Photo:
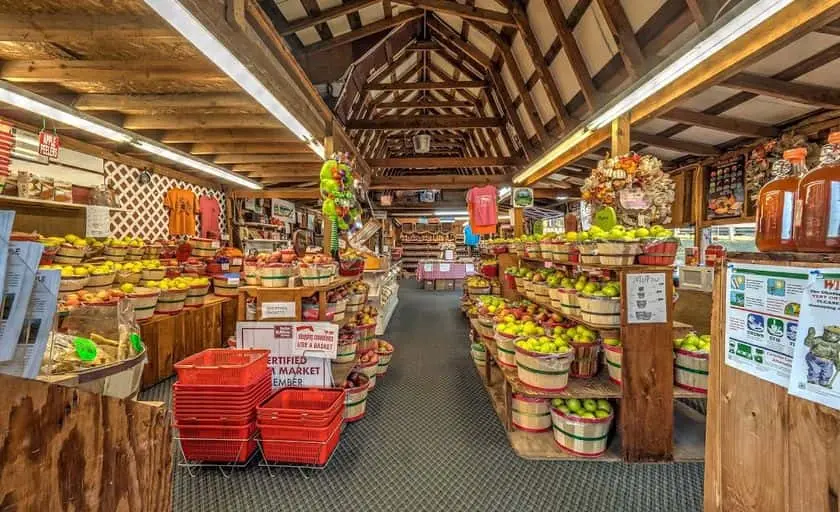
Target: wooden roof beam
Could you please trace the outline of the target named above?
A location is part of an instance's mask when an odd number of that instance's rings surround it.
[[[347,124],[347,129],[368,130],[399,130],[422,129],[467,129],[500,127],[504,125],[504,121],[497,118],[474,118],[455,116],[388,116],[382,118],[370,120],[350,120]]]
[[[408,46],[405,51],[412,52],[420,52],[437,51],[441,49],[440,45],[436,42],[431,40],[425,41],[416,41]]]
[[[702,30],[714,21],[715,14],[717,13],[721,6],[720,2],[717,0],[685,0],[687,6],[695,22],[701,30]]]
[[[421,9],[412,9],[401,13],[390,18],[385,18],[364,26],[358,30],[354,30],[328,40],[315,43],[304,48],[304,52],[309,55],[330,50],[338,46],[352,42],[416,19],[421,18],[425,12]]]
[[[496,11],[479,8],[469,5],[464,5],[453,1],[445,0],[393,0],[395,3],[453,15],[466,19],[499,24],[505,26],[511,26],[515,27],[516,23],[510,15]]]
[[[675,108],[661,115],[661,118],[682,123],[749,137],[777,137],[780,131],[774,127],[757,123],[750,121],[728,117],[710,115],[704,113],[681,108]]]
[[[670,150],[702,156],[714,156],[718,155],[722,152],[713,146],[709,145],[679,140],[633,131],[631,134],[631,141],[637,142],[652,146]]]
[[[294,135],[286,128],[276,128],[272,129],[191,129],[171,130],[164,132],[161,138],[161,142],[174,144],[185,143],[234,143],[238,142],[251,143],[278,143],[301,142],[299,138]]]
[[[600,103],[597,92],[576,39],[573,34],[572,29],[559,3],[554,0],[543,0],[551,18],[559,40],[565,53],[590,112],[594,111]]]
[[[320,192],[319,188],[294,188],[284,187],[279,189],[271,189],[259,191],[241,191],[237,190],[232,197],[245,199],[250,198],[269,198],[293,200],[299,200],[320,199]]]
[[[573,124],[560,93],[556,82],[547,65],[530,25],[527,15],[519,3],[514,3],[511,13],[527,50],[534,64],[536,73],[543,85],[550,103],[563,128],[568,128]]]
[[[756,94],[764,95],[808,105],[818,106],[823,108],[836,109],[840,108],[840,89],[794,82],[790,82],[748,73],[740,73],[723,81],[720,85]]]
[[[239,164],[262,163],[305,163],[320,164],[324,161],[321,158],[310,151],[310,155],[297,153],[287,154],[223,154],[214,158],[213,162],[217,164]]]
[[[235,172],[248,175],[252,177],[262,177],[295,174],[308,174],[319,173],[323,164],[302,163],[296,164],[288,163],[286,164],[276,163],[270,164],[246,164],[234,165],[231,169]]]
[[[452,158],[440,158],[414,157],[412,158],[401,158],[367,159],[368,163],[371,167],[382,168],[438,169],[446,169],[455,167],[460,168],[493,167],[499,167],[516,166],[522,164],[522,160],[516,158],[494,157]]]
[[[277,154],[290,153],[311,154],[311,149],[301,141],[300,143],[203,143],[195,144],[190,148],[190,153],[196,155],[245,154]]]
[[[73,107],[83,111],[107,111],[138,112],[168,109],[186,109],[219,108],[254,109],[258,112],[264,112],[263,108],[252,98],[246,94],[234,93],[190,93],[186,94],[142,94],[138,95],[116,94],[80,94],[73,103]]]
[[[301,19],[290,22],[287,27],[279,31],[280,36],[288,36],[311,27],[314,27],[331,19],[336,18],[351,13],[380,2],[382,0],[348,0],[347,2],[332,8],[324,10],[316,16],[305,17]]]
[[[127,115],[122,127],[133,130],[154,130],[158,129],[171,130],[213,129],[230,128],[262,128],[281,129],[285,126],[274,117],[270,115],[247,114],[239,115],[212,114],[208,115]]]
[[[450,81],[432,82],[392,83],[380,84],[370,84],[365,86],[365,90],[374,91],[417,90],[457,89],[472,88],[484,88],[488,86],[486,81],[465,80],[461,81]]]
[[[60,83],[72,81],[101,83],[110,82],[151,82],[158,81],[221,82],[234,83],[216,67],[206,61],[199,59],[184,61],[135,59],[137,60],[44,60],[8,61],[0,66],[0,78],[11,82],[30,83]]]
[[[626,69],[633,78],[637,78],[643,75],[647,67],[645,56],[640,47],[634,31],[622,6],[620,0],[596,0],[599,6],[610,30],[614,37]]]
[[[508,176],[500,175],[472,176],[446,175],[439,175],[435,176],[378,176],[373,178],[370,187],[372,190],[383,189],[419,190],[426,189],[458,189],[469,188],[473,186],[481,186],[487,184],[494,184],[503,183],[509,180]]]
[[[158,16],[121,14],[111,15],[98,14],[94,16],[86,14],[24,14],[4,13],[0,20],[0,41],[36,43],[44,42],[61,43],[71,43],[80,41],[107,40],[179,41],[183,38]]]
[[[395,101],[379,103],[373,108],[378,109],[396,109],[419,108],[468,108],[472,109],[477,108],[476,105],[471,102],[465,101],[435,101],[413,100],[415,101],[393,102]]]

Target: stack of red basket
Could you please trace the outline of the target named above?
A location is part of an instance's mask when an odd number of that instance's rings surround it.
[[[270,399],[257,409],[257,423],[260,433],[263,455],[266,461],[289,464],[323,466],[328,462],[339,441],[345,408],[343,389],[295,388],[285,388],[280,390]]]
[[[185,458],[190,461],[221,462],[246,462],[256,449],[256,409],[271,393],[272,385],[271,372],[267,366],[268,350],[209,349],[184,359],[175,365],[179,381],[174,385],[173,398],[173,409],[181,445]]]

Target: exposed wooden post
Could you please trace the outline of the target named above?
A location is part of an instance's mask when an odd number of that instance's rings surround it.
[[[226,0],[226,20],[232,27],[238,30],[242,30],[242,28],[246,26],[245,11],[245,0]]]
[[[699,166],[695,169],[692,181],[692,210],[693,222],[695,227],[694,234],[694,246],[700,249],[702,246],[703,235],[704,199],[704,181],[705,167]]]
[[[629,112],[620,116],[612,121],[611,130],[611,150],[612,156],[624,155],[630,151],[630,115]]]
[[[510,211],[514,229],[514,234],[516,237],[520,236],[524,234],[524,212],[522,208],[512,208]]]

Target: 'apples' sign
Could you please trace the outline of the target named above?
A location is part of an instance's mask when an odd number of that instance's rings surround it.
[[[272,383],[274,388],[294,386],[299,387],[333,387],[330,359],[335,357],[335,351],[337,347],[337,327],[332,324],[316,322],[238,322],[237,327],[237,346],[243,348],[257,348],[270,350],[268,365],[272,372]],[[330,330],[335,330],[335,342],[328,341]],[[299,345],[303,346],[303,350],[298,349]]]

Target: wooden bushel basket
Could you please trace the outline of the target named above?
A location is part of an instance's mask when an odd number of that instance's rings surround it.
[[[675,349],[675,381],[676,385],[682,388],[697,392],[706,393],[708,389],[709,357],[708,352],[690,351],[679,349]]]
[[[575,416],[567,415],[555,408],[551,408],[551,416],[555,441],[560,448],[573,454],[584,457],[598,457],[606,451],[609,431],[614,417],[614,412],[605,418],[582,418]]]
[[[545,432],[551,430],[552,423],[549,400],[540,398],[529,397],[518,393],[513,395],[512,400],[512,423],[517,429],[529,432]]]
[[[518,378],[523,384],[541,391],[552,392],[561,392],[567,387],[571,364],[574,359],[574,351],[563,354],[547,354],[530,351],[515,345],[515,360]]]

